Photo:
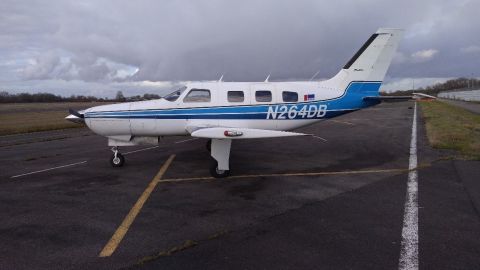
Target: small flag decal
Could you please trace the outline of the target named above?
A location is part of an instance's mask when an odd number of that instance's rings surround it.
[[[304,101],[311,101],[315,100],[315,95],[313,94],[307,94],[309,95],[304,95]]]

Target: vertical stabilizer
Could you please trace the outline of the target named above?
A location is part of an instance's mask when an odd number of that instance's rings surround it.
[[[389,67],[403,33],[403,29],[381,28],[371,36],[350,60],[345,65],[341,71],[335,76],[328,81],[332,84],[341,89],[345,89],[351,81],[369,81],[382,82]]]

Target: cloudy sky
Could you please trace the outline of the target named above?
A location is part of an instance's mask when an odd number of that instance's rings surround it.
[[[480,0],[409,0],[401,1],[371,0],[346,1],[296,0],[285,1],[277,0],[190,0],[150,0],[93,0],[89,1],[75,0],[0,0],[0,90],[37,92],[46,91],[64,95],[77,94],[103,96],[113,96],[118,89],[129,95],[149,92],[162,94],[178,82],[198,80],[216,80],[223,74],[226,81],[260,81],[271,73],[271,80],[308,79],[318,71],[317,79],[333,76],[378,27],[399,27],[407,30],[387,76],[384,90],[410,88],[414,77],[417,87],[458,76],[480,76]]]

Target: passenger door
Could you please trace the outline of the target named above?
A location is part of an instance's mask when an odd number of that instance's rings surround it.
[[[250,90],[250,101],[252,106],[255,106],[257,111],[263,114],[265,118],[261,120],[255,121],[251,124],[251,128],[268,129],[277,129],[277,120],[267,120],[267,116],[268,108],[274,104],[278,102],[278,95],[275,88],[272,84],[268,83],[259,83],[251,85]]]

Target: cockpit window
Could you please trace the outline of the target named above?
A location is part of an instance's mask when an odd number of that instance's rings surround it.
[[[210,90],[206,89],[192,89],[185,97],[183,100],[185,102],[209,102],[211,101],[211,97]]]
[[[163,97],[165,100],[170,101],[172,102],[177,100],[179,97],[187,88],[186,86],[182,86],[182,87],[167,95]]]

